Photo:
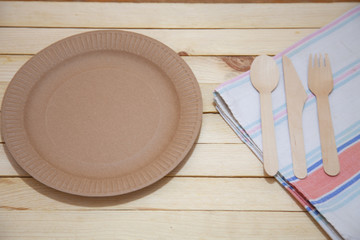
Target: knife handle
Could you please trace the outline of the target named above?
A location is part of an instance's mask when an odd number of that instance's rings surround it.
[[[264,167],[265,171],[268,175],[273,176],[277,173],[278,169],[278,160],[276,142],[273,116],[272,109],[272,103],[271,92],[267,93],[260,93],[261,113],[262,142],[263,155]]]
[[[302,105],[298,105],[298,109],[294,107],[291,111],[288,108],[288,118],[289,130],[291,149],[292,158],[294,175],[300,179],[304,179],[307,175],[307,171],[304,141],[302,123],[302,117],[303,103]]]

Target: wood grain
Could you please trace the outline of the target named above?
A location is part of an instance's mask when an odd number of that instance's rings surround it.
[[[201,132],[197,144],[189,158],[184,161],[181,166],[173,171],[170,175],[187,176],[264,176],[262,170],[262,166],[259,161],[255,156],[241,141],[225,122],[219,114],[204,114]],[[4,144],[0,144],[0,176],[28,176],[28,174],[23,171],[6,151]]]
[[[305,211],[302,207],[297,204],[287,192],[283,190],[281,186],[275,179],[253,178],[229,178],[167,177],[152,185],[141,190],[128,194],[120,196],[100,198],[90,198],[70,195],[53,189],[46,186],[31,178],[0,178],[0,210],[18,209],[39,210],[98,210],[102,209],[123,210],[143,210],[147,209],[170,210],[251,210],[264,211],[268,210],[279,211]],[[36,201],[29,201],[29,199],[36,199]],[[262,198],[265,194],[268,198]],[[271,203],[268,199],[272,199]]]
[[[177,4],[175,8],[173,4],[160,4],[106,3],[60,2],[0,2],[0,26],[13,27],[22,27],[26,26],[37,27],[77,27],[96,28],[318,28],[328,23],[356,5],[356,3],[345,3],[323,4],[319,3],[309,4],[300,3],[296,4],[240,4]],[[283,21],[283,19],[291,19],[291,21]],[[156,12],[156,14],[148,14],[148,13]],[[99,14],[106,11],[106,14]]]
[[[252,57],[244,56],[240,56],[236,57],[182,57],[188,64],[194,73],[198,81],[199,81],[203,98],[203,111],[206,113],[213,113],[217,112],[213,102],[213,91],[218,85],[239,75],[250,66]],[[0,105],[1,105],[3,96],[8,84],[23,64],[30,59],[32,55],[0,55]]]
[[[241,141],[222,118],[219,114],[215,114],[211,113],[212,114],[203,114],[203,119],[202,126],[197,143],[207,144],[222,143],[228,144],[231,143],[240,143]],[[3,142],[2,136],[1,138],[1,142]]]
[[[263,177],[264,175],[263,168],[261,163],[246,145],[239,142],[238,144],[196,144],[193,150],[183,161],[178,167],[168,174],[168,176],[195,176],[238,177]],[[25,171],[21,169],[16,162],[6,150],[4,144],[0,144],[0,177],[25,177],[29,176]]]
[[[190,67],[194,73],[199,83],[206,83],[217,84],[217,85],[233,78],[248,70],[252,61],[253,57],[249,56],[216,57],[206,56],[184,56],[183,59]],[[9,82],[22,65],[32,57],[32,55],[0,55],[0,82]]]
[[[171,239],[178,240],[191,239],[269,239],[269,235],[273,239],[327,239],[313,223],[309,216],[298,212],[256,212],[202,211],[150,211],[87,211],[83,212],[75,211],[56,211],[52,212],[44,211],[0,211],[1,226],[0,231],[0,238],[9,240],[16,239],[50,239],[55,237],[69,239],[75,238],[80,239]]]
[[[283,3],[281,4],[288,3],[325,3],[348,2],[356,2],[359,0],[60,0],[62,1],[56,0],[48,0],[48,2],[101,2],[105,3],[106,2],[129,3],[217,3],[215,4],[224,3],[242,3],[240,4],[247,3],[267,3],[265,4],[274,3]],[[24,2],[37,1],[44,1],[42,0],[23,0]],[[8,0],[6,1],[13,2],[19,2],[16,0]],[[0,0],[0,2],[3,1],[5,0]]]
[[[138,33],[157,39],[177,52],[185,52],[189,55],[250,55],[268,54],[273,55],[283,50],[304,37],[316,31],[316,29],[200,29],[196,30],[192,29],[126,29]],[[89,29],[80,28],[76,29],[42,28],[0,28],[0,54],[34,54],[51,44],[68,36],[89,31]]]
[[[203,112],[206,113],[217,113],[213,100],[213,93],[214,89],[220,84],[200,84],[200,86],[203,102]],[[0,104],[2,104],[3,97],[9,82],[0,82]]]
[[[213,93],[214,89],[220,84],[200,84],[200,86],[203,102],[203,112],[206,113],[217,113],[213,100]],[[10,82],[0,82],[0,106],[1,106],[4,94],[9,83]]]

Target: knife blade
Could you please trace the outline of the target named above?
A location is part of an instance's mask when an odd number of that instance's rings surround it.
[[[307,98],[307,95],[305,90],[291,61],[287,56],[283,56],[283,67],[285,87],[286,101],[288,118],[289,132],[294,173],[297,178],[302,179],[307,176],[307,168],[306,163],[304,141],[302,123],[302,116],[303,108]]]

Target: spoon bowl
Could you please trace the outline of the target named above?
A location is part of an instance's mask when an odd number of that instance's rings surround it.
[[[253,85],[258,92],[266,92],[270,93],[271,92],[275,89],[278,84],[279,80],[279,76],[280,76],[278,68],[275,61],[270,57],[266,55],[261,55],[257,57],[256,57],[252,64],[250,69],[250,73],[251,81]]]

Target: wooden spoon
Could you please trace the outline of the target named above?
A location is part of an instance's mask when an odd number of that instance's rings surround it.
[[[279,71],[275,61],[271,57],[264,55],[256,57],[251,66],[250,73],[251,82],[260,94],[261,114],[262,139],[264,167],[265,171],[268,175],[273,176],[277,173],[278,169],[278,162],[276,142],[273,117],[272,110],[272,102],[271,93],[276,87],[279,81]]]

